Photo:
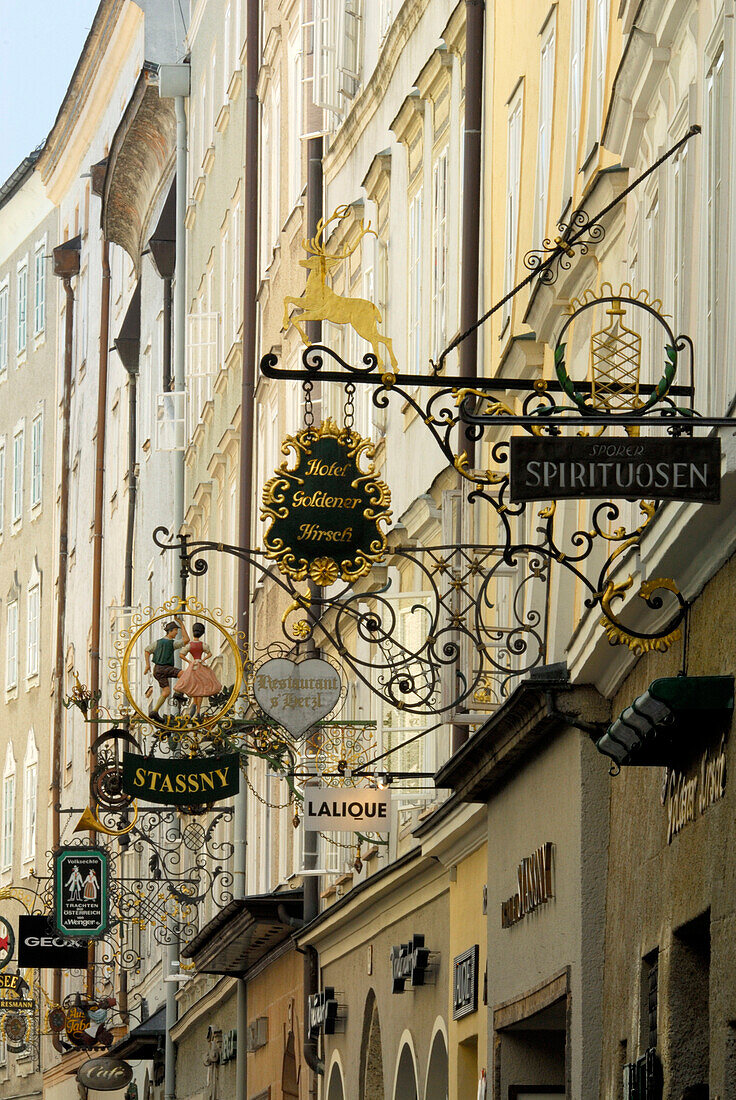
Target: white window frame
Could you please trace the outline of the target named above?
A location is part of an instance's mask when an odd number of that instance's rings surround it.
[[[47,240],[45,236],[41,241],[37,242],[34,251],[34,335],[38,338],[45,330],[46,306],[46,252]]]
[[[232,229],[231,240],[233,277],[232,282],[232,341],[237,342],[239,335],[242,309],[241,294],[241,271],[240,236],[241,230],[240,207],[240,200],[232,207]]]
[[[14,830],[15,794],[15,777],[16,773],[15,760],[10,742],[7,746],[3,778],[2,815],[2,834],[0,846],[0,868],[4,873],[12,870],[13,860]]]
[[[32,419],[31,444],[31,508],[38,508],[42,502],[43,438],[43,412],[41,411]]]
[[[19,614],[19,600],[17,596],[8,603],[6,615],[6,691],[10,691],[17,687],[18,677],[18,636]]]
[[[303,125],[303,60],[301,48],[301,26],[297,25],[288,45],[289,114],[289,162],[288,203],[290,212],[299,200],[302,188],[302,157],[301,140]]]
[[[26,676],[28,680],[37,678],[39,674],[40,658],[41,595],[40,579],[36,573],[29,586],[27,595],[26,650]]]
[[[0,283],[0,377],[7,375],[8,363],[8,343],[9,321],[9,280],[7,276]]]
[[[422,337],[421,321],[422,317],[423,234],[423,188],[419,187],[409,199],[408,222],[408,257],[409,261],[408,280],[409,307],[408,314],[408,364],[410,372],[416,374],[421,373]]]
[[[27,322],[28,290],[28,256],[18,263],[16,277],[16,306],[17,312],[16,317],[17,321],[16,334],[16,352],[18,357],[22,357],[25,353],[27,348]]]
[[[448,201],[449,147],[446,146],[438,155],[432,169],[433,205],[433,215],[434,221],[432,243],[433,256],[432,273],[432,335],[433,355],[437,358],[447,343],[447,309],[448,287],[447,283],[448,261]]]
[[[688,238],[692,228],[688,221],[688,212],[691,205],[690,201],[689,172],[690,161],[687,142],[674,156],[672,162],[672,249],[673,261],[672,265],[673,313],[675,332],[687,331],[688,319],[688,262],[691,258]]]
[[[551,143],[554,114],[554,99],[556,44],[556,8],[550,16],[544,29],[540,50],[539,117],[538,126],[534,238],[536,248],[541,247],[546,231],[548,201],[551,164]]]
[[[38,772],[38,752],[32,727],[28,734],[24,766],[23,813],[22,862],[25,864],[32,863],[36,856]]]
[[[509,103],[507,130],[507,176],[504,268],[504,294],[508,294],[515,284],[516,264],[518,243],[521,157],[523,129],[524,87],[522,81]],[[503,306],[502,329],[505,328],[511,317],[512,299]]]
[[[708,411],[714,415],[723,415],[726,401],[722,327],[725,322],[723,305],[726,300],[723,242],[726,238],[724,171],[727,145],[723,128],[724,109],[726,105],[725,86],[724,44],[721,40],[715,51],[705,79],[706,140],[704,174],[706,265],[705,294],[706,361],[709,383]]]
[[[0,536],[2,536],[4,529],[4,504],[5,484],[6,462],[6,444],[4,435],[0,440]]]
[[[582,105],[585,58],[585,44],[587,17],[587,0],[572,0],[570,32],[570,72],[569,76],[567,142],[565,172],[565,199],[569,199],[573,195],[575,174],[577,169]]]
[[[13,527],[21,526],[23,515],[23,496],[25,429],[24,422],[13,432],[13,475],[11,517]]]
[[[229,1],[226,6],[223,21],[223,97],[222,101],[223,105],[227,104],[229,99],[228,92],[229,85],[232,72],[231,49],[232,43],[232,5]]]

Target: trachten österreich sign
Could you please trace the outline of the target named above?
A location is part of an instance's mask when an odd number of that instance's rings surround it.
[[[340,675],[326,660],[311,658],[298,663],[285,658],[274,658],[266,661],[256,670],[253,681],[253,694],[258,704],[265,713],[274,719],[295,738],[301,737],[318,721],[332,711],[340,697],[342,686]]]
[[[320,788],[307,786],[304,792],[303,819],[305,830],[327,832],[327,831],[381,833],[390,832],[390,791],[386,789],[331,787]]]
[[[125,752],[123,756],[122,781],[123,790],[135,798],[159,804],[183,806],[220,801],[238,793],[240,780],[239,758],[237,754],[198,757],[191,759],[162,759]]]
[[[54,856],[54,911],[53,922],[57,930],[67,937],[97,938],[105,934],[109,925],[109,908],[108,853],[100,848],[70,846],[55,850]]]
[[[330,418],[318,426],[305,428],[283,442],[282,453],[295,456],[296,463],[291,469],[287,458],[264,487],[261,518],[271,523],[264,537],[264,548],[267,556],[277,561],[281,572],[297,580],[309,578],[320,586],[328,586],[340,579],[351,582],[369,571],[373,565],[384,557],[387,546],[386,533],[381,526],[390,520],[390,491],[377,477],[372,461],[375,455],[373,444],[348,428],[341,428]],[[364,472],[359,466],[363,457],[370,463]]]
[[[541,501],[566,498],[574,499],[614,498],[691,500],[716,503],[720,500],[721,443],[717,438],[701,439],[688,438],[540,437],[530,438],[513,436],[510,449],[510,500],[515,501]]]

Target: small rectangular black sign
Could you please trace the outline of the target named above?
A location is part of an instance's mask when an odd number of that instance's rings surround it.
[[[132,753],[123,753],[123,790],[136,798],[155,803],[182,806],[215,802],[237,794],[239,787],[239,758],[237,754],[189,759],[166,759],[147,757]]]
[[[453,959],[453,1019],[458,1019],[477,1010],[478,1002],[478,968],[479,946],[475,945]]]
[[[566,499],[671,499],[718,503],[720,499],[720,478],[721,456],[720,439],[668,438],[546,438],[513,436],[510,442],[510,500],[515,502]]]
[[[20,915],[18,925],[18,964],[20,969],[29,968],[52,969],[50,968],[83,969],[87,967],[87,944],[65,939],[53,928],[48,915]]]

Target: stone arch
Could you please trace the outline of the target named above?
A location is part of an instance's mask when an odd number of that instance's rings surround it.
[[[367,995],[364,1009],[360,1064],[360,1100],[384,1100],[385,1093],[384,1086],[382,1043],[380,1021],[375,993],[371,987]]]
[[[435,1024],[434,1034],[430,1049],[424,1095],[424,1100],[447,1100],[449,1089],[449,1067],[447,1037],[444,1022],[440,1018]]]
[[[342,1072],[339,1062],[335,1060],[332,1065],[330,1073],[326,1100],[345,1100],[345,1093]]]
[[[394,1100],[418,1100],[419,1095],[417,1081],[416,1060],[414,1050],[414,1045],[409,1031],[404,1031],[399,1044],[399,1056],[396,1068],[393,1095]]]

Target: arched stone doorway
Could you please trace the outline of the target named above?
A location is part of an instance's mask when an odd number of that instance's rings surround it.
[[[343,1087],[342,1074],[339,1066],[336,1062],[332,1068],[330,1075],[327,1096],[327,1100],[345,1100],[344,1088]]]
[[[398,1065],[394,1094],[394,1100],[418,1100],[417,1078],[413,1055],[409,1045],[405,1044],[402,1049]]]
[[[370,989],[364,1011],[363,1036],[361,1052],[360,1100],[385,1100],[381,1030],[377,1004],[374,992]]]
[[[445,1038],[442,1032],[438,1031],[435,1036],[430,1054],[425,1092],[425,1100],[447,1100],[449,1087],[449,1076],[448,1053]]]

